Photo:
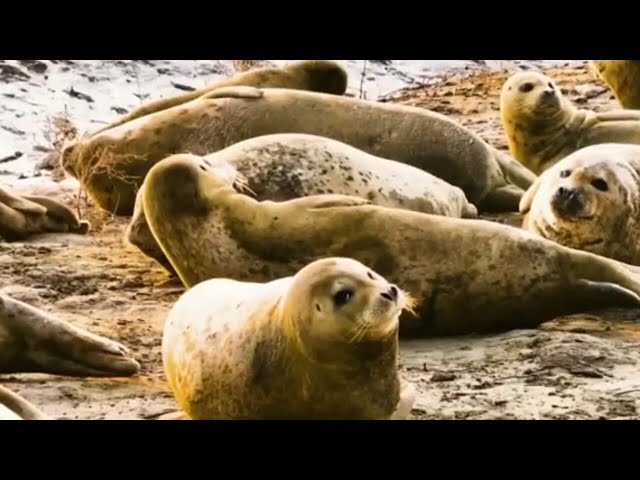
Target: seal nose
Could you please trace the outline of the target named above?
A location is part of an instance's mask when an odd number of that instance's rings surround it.
[[[574,215],[580,212],[583,208],[583,201],[581,193],[578,188],[559,187],[556,191],[552,202],[554,206],[562,213]]]
[[[391,302],[396,302],[398,297],[398,290],[395,286],[391,286],[389,290],[389,291],[382,293],[381,296]]]

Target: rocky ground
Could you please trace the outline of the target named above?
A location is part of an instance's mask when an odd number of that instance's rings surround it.
[[[92,130],[136,104],[138,90],[141,99],[154,98],[187,86],[198,86],[227,71],[229,66],[217,61],[137,61],[107,62],[75,61],[0,61],[0,163],[4,158],[5,175],[0,175],[0,184],[23,190],[36,188],[64,199],[92,221],[94,228],[86,237],[59,235],[34,237],[27,242],[0,243],[0,290],[86,328],[125,344],[143,367],[139,375],[128,379],[75,379],[37,375],[4,375],[0,382],[18,392],[55,417],[75,419],[130,419],[171,418],[176,407],[164,381],[160,356],[162,327],[165,315],[182,290],[174,284],[163,282],[168,278],[161,268],[121,240],[127,219],[113,218],[95,210],[78,192],[77,184],[70,178],[56,184],[35,166],[54,146],[45,126],[63,111],[79,129]],[[502,335],[404,342],[402,346],[402,374],[416,382],[419,394],[412,416],[417,419],[627,419],[640,417],[640,329],[636,322],[639,312],[609,312],[555,320],[535,330],[509,332]],[[454,117],[500,148],[507,148],[498,117],[498,91],[512,68],[532,68],[538,63],[462,61],[447,68],[431,68],[423,79],[401,63],[373,63],[367,82],[385,94],[371,94],[380,100],[425,107]],[[583,62],[575,62],[545,69],[575,102],[600,111],[617,107],[611,95],[588,71]],[[349,61],[352,94],[359,95],[358,61]],[[398,83],[408,88],[392,93]],[[19,158],[5,160],[20,151]]]

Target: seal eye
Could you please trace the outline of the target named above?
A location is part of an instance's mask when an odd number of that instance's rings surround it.
[[[571,173],[571,171],[569,170],[564,170],[560,172],[560,176],[561,178],[565,178],[569,176]]]
[[[342,306],[346,304],[350,299],[353,295],[353,291],[349,289],[341,289],[341,290],[334,294],[333,299],[336,306]]]
[[[534,86],[532,83],[528,82],[523,84],[519,87],[520,92],[525,93],[527,93],[533,90]]]
[[[591,185],[598,190],[603,191],[607,191],[608,189],[608,185],[606,181],[602,179],[596,179],[592,180]]]

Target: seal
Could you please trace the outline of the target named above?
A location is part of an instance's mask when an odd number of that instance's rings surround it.
[[[424,171],[405,164],[377,157],[343,143],[325,137],[303,134],[275,134],[256,137],[242,141],[215,153],[202,157],[186,154],[180,156],[187,161],[197,162],[204,168],[211,168],[248,194],[259,200],[283,201],[317,194],[332,193],[364,197],[377,205],[399,208],[446,216],[469,218],[477,217],[477,208],[468,201],[462,190]],[[141,202],[143,185],[137,195],[132,219],[126,231],[126,240],[147,255],[155,259],[172,273],[172,268],[151,234],[146,223]]]
[[[303,133],[325,137],[345,143],[372,155],[407,164],[425,171],[463,190],[468,200],[480,210],[517,211],[520,198],[537,177],[516,161],[488,144],[468,129],[444,116],[421,108],[299,90],[237,86],[217,89],[193,101],[143,117],[63,148],[61,163],[64,169],[80,180],[94,200],[104,209],[122,215],[131,215],[135,202],[135,195],[150,168],[162,159],[177,153],[205,155],[219,151],[243,140],[268,134],[287,133]]]
[[[604,82],[613,93],[616,99],[624,109],[635,109],[640,110],[640,60],[591,60],[589,63],[592,70],[600,80]]]
[[[183,293],[169,313],[165,323],[162,344],[163,363],[168,383],[178,404],[191,419],[276,420],[288,419],[327,420],[388,420],[410,408],[416,391],[398,375],[398,317],[411,303],[402,290],[357,261],[345,258],[324,258],[305,266],[293,276],[262,283],[240,282],[224,278],[210,279]]]
[[[0,187],[0,236],[8,241],[23,240],[34,234],[52,232],[65,232],[81,234],[86,234],[90,228],[90,223],[85,220],[80,220],[70,208],[55,200],[44,196],[18,195]]]
[[[114,122],[94,132],[94,135],[118,126],[143,116],[186,103],[214,90],[219,88],[239,85],[261,87],[286,88],[315,91],[342,96],[346,91],[348,84],[348,75],[345,69],[336,62],[324,60],[302,60],[304,61],[293,62],[281,68],[259,68],[239,73],[227,79],[219,80],[201,88],[188,92],[147,102],[124,115]]]
[[[521,212],[524,216],[523,227],[546,238],[570,247],[587,251],[635,265],[640,265],[640,145],[616,144],[598,144],[581,149],[565,158],[543,173],[525,195],[521,203]]]
[[[28,401],[21,396],[0,385],[0,420],[50,420],[51,418]]]
[[[119,343],[102,337],[63,321],[40,309],[0,293],[0,373],[44,373],[56,375],[96,377],[112,376],[117,377],[127,377],[136,374],[140,367],[139,363],[129,355],[128,349]]]
[[[406,336],[478,333],[533,327],[558,316],[608,307],[636,307],[640,305],[640,269],[597,255],[563,246],[525,230],[485,220],[453,218],[373,205],[360,197],[326,194],[306,197],[282,202],[258,201],[237,191],[223,178],[178,158],[161,162],[152,168],[146,179],[142,201],[148,224],[156,240],[187,288],[212,278],[226,278],[249,282],[261,282],[292,275],[306,264],[330,256],[352,258],[364,264],[417,299],[416,317],[401,315],[401,334]]]
[[[563,158],[586,146],[603,143],[617,143],[640,144],[640,111],[628,110],[616,110],[600,113],[578,108],[565,96],[551,78],[539,72],[528,71],[515,73],[504,84],[501,92],[500,107],[502,124],[507,138],[510,151],[514,158],[538,175]]]

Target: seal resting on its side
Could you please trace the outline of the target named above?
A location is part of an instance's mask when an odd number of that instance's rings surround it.
[[[6,189],[0,187],[0,236],[8,241],[14,241],[26,239],[31,235],[40,233],[65,232],[81,234],[86,234],[91,226],[87,220],[79,220],[72,210],[60,202],[44,196],[22,195],[15,194]]]
[[[159,161],[173,154],[188,152],[195,155],[207,155],[249,138],[278,133],[304,133],[334,139],[376,156],[408,164],[425,171],[463,190],[467,199],[482,211],[517,211],[520,198],[537,177],[506,154],[489,145],[473,132],[443,115],[420,108],[299,90],[238,86],[217,89],[193,101],[139,118],[64,148],[61,161],[64,169],[79,180],[99,206],[118,215],[130,215],[134,207],[136,194],[150,168]]]
[[[239,73],[227,79],[222,79],[195,90],[147,102],[131,111],[112,123],[96,131],[92,135],[100,133],[146,115],[182,104],[195,99],[218,88],[240,85],[259,87],[286,88],[315,91],[342,96],[346,91],[348,84],[348,75],[345,69],[336,62],[325,60],[303,60],[278,68],[268,67],[255,69]]]
[[[190,161],[174,158],[157,163],[147,175],[142,200],[146,217],[153,235],[185,285],[189,288],[205,280],[218,277],[250,282],[261,282],[292,275],[306,264],[328,256],[348,257],[363,263],[416,298],[420,305],[417,318],[402,318],[401,332],[424,335],[474,333],[533,327],[558,316],[608,307],[640,307],[640,269],[583,251],[571,249],[521,229],[482,220],[452,218],[372,205],[360,197],[325,194],[281,202],[258,201],[239,193],[224,179]]]
[[[325,258],[307,265],[293,276],[264,283],[246,283],[222,278],[208,280],[185,292],[170,311],[165,324],[162,343],[163,363],[170,387],[178,404],[191,419],[304,419],[383,420],[407,416],[415,397],[414,387],[400,379],[398,372],[398,316],[408,304],[404,292],[359,262],[344,258]]]
[[[97,377],[112,376],[132,376],[139,371],[140,364],[130,356],[127,348],[119,343],[94,334],[56,318],[46,312],[4,294],[0,294],[0,373],[45,373],[57,375]]]
[[[581,149],[568,156],[543,173],[522,199],[521,211],[524,215],[523,227],[546,238],[570,247],[584,250],[631,264],[640,265],[640,145],[618,144],[598,144]]]
[[[248,192],[258,200],[282,201],[318,194],[331,193],[360,196],[369,200],[374,204],[395,208],[400,208],[446,216],[472,218],[477,217],[477,208],[467,200],[463,191],[424,171],[402,163],[376,157],[343,143],[328,138],[304,134],[275,134],[251,138],[204,157],[186,154],[178,156],[198,163],[205,168],[212,168],[217,174],[225,176],[243,191]],[[127,228],[125,236],[128,242],[138,247],[142,252],[161,263],[167,270],[173,271],[148,229],[140,200],[144,187],[144,183],[137,195],[132,219]]]
[[[500,102],[502,124],[508,141],[510,151],[513,157],[529,169],[539,175],[558,161],[583,147],[603,143],[617,143],[640,144],[640,111],[628,110],[616,110],[597,113],[589,110],[577,108],[561,91],[551,78],[539,72],[527,71],[514,74],[503,84]]]

